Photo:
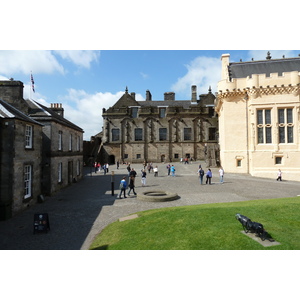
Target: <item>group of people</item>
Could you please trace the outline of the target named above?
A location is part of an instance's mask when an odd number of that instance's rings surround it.
[[[126,191],[128,187],[129,189],[127,194],[129,197],[132,191],[136,196],[135,187],[135,178],[137,175],[136,171],[129,164],[127,167],[128,172],[129,182],[127,186],[126,176],[123,177],[120,183],[120,192],[118,197],[121,198],[122,193],[124,194],[124,198],[126,198]],[[199,164],[199,168],[197,172],[200,182],[202,186],[205,176],[206,178],[205,183],[211,185],[211,181],[213,176],[212,172],[210,168],[205,172]],[[143,169],[141,171],[141,180],[142,186],[146,186],[146,180],[147,174],[146,169],[147,167],[149,174],[152,169],[154,173],[154,177],[158,177],[158,168],[156,165],[153,169],[152,165],[143,165]],[[174,165],[168,164],[166,167],[168,176],[175,176],[175,169]],[[219,179],[220,183],[224,183],[224,169],[220,166],[219,171]],[[282,181],[282,172],[279,168],[276,181]]]
[[[203,184],[203,180],[205,173],[200,164],[199,167],[199,168],[197,173],[199,177],[201,186]],[[206,173],[206,184],[212,184],[211,181],[213,175],[211,169],[208,169]],[[222,167],[220,167],[219,172],[220,183],[223,183],[224,181],[224,171]]]
[[[101,165],[100,162],[96,162],[95,161],[94,166],[95,170],[94,168],[95,173],[100,172],[102,169],[104,172],[104,174],[108,173],[109,169],[109,164],[107,163],[103,163],[105,164]]]

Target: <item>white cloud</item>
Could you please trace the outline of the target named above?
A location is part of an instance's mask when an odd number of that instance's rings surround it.
[[[59,102],[63,104],[64,112],[64,117],[75,124],[80,127],[84,130],[84,140],[90,140],[90,137],[95,135],[102,131],[103,122],[102,115],[102,109],[105,108],[107,109],[115,104],[124,93],[124,91],[121,91],[114,94],[108,92],[104,93],[88,94],[83,90],[69,89],[67,95],[59,98]],[[144,98],[139,94],[136,95],[136,100],[140,101]]]
[[[141,72],[140,71],[140,75],[141,75],[143,79],[146,79],[150,76],[148,74]]]
[[[184,67],[188,68],[187,69],[187,73],[182,77],[178,79],[176,83],[171,86],[172,90],[177,93],[181,93],[190,98],[191,92],[191,85],[197,85],[197,93],[199,94],[208,92],[209,86],[212,88],[212,92],[216,92],[217,83],[220,79],[221,75],[221,62],[219,58],[207,57],[202,56],[196,58]]]
[[[76,65],[86,68],[90,68],[90,64],[94,61],[98,61],[100,55],[100,51],[80,50],[58,50],[54,52],[58,54],[62,57],[62,58],[70,61]]]
[[[49,74],[51,73],[58,72],[63,74],[65,72],[63,66],[59,64],[59,63],[55,57],[50,51],[30,50],[2,50],[0,53],[0,59],[1,73],[9,77],[14,77],[14,74],[18,74],[22,73],[24,74],[28,74],[32,71],[35,73],[45,73]]]

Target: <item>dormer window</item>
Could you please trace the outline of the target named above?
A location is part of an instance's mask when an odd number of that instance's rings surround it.
[[[166,107],[160,107],[159,110],[159,118],[165,118],[166,116]]]
[[[133,118],[137,118],[138,116],[138,107],[131,107],[131,117]]]

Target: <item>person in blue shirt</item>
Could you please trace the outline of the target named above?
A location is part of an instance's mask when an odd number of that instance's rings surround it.
[[[175,175],[175,168],[173,164],[171,167],[171,172],[173,178]]]
[[[126,177],[124,176],[122,180],[120,182],[120,192],[118,198],[121,199],[123,198],[121,196],[123,191],[124,195],[124,198],[128,198],[126,196],[126,192],[127,186]]]
[[[211,182],[212,174],[211,169],[207,169],[209,170],[206,172],[206,184],[209,184],[207,183],[211,184]]]

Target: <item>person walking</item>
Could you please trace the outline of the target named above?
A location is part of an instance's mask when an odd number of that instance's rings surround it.
[[[198,173],[198,174],[200,181],[201,186],[203,183],[204,171],[201,167],[200,165],[200,167],[197,173]]]
[[[131,168],[129,163],[127,167],[128,175],[129,177],[130,175]]]
[[[127,186],[126,177],[124,176],[120,182],[120,192],[118,196],[119,199],[122,199],[121,195],[122,195],[123,192],[124,194],[124,198],[128,198],[126,196],[126,192]]]
[[[171,166],[171,171],[172,177],[175,177],[175,170],[176,172],[174,165]]]
[[[282,172],[279,168],[277,175],[277,179],[275,180],[279,181],[277,180],[282,181]]]
[[[129,173],[129,177],[133,176],[135,178],[137,174],[135,170],[134,169],[133,167]]]
[[[154,177],[157,177],[158,175],[158,166],[155,166],[153,170],[154,172]]]
[[[142,176],[141,180],[142,186],[145,186],[146,184],[146,176],[147,174],[144,168],[142,171]]]
[[[137,195],[134,188],[135,188],[135,184],[134,186],[135,180],[135,176],[130,176],[130,181],[128,186],[129,186],[128,196],[130,196],[130,192],[133,191],[134,195]]]
[[[206,184],[209,184],[207,183],[211,184],[211,182],[212,174],[211,169],[207,169],[209,170],[206,172]]]
[[[224,171],[222,167],[220,167],[219,172],[220,179],[220,183],[223,183],[224,175]]]
[[[167,168],[168,176],[170,176],[171,166],[169,163],[166,167]]]

